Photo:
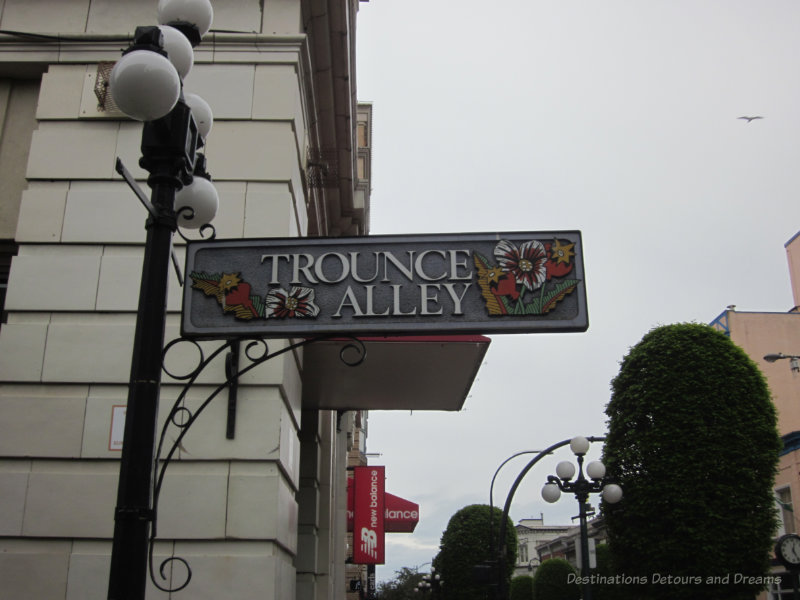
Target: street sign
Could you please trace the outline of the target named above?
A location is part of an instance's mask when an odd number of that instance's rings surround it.
[[[517,333],[585,331],[588,327],[583,250],[579,231],[351,237],[347,238],[299,238],[190,242],[187,247],[187,284],[184,288],[182,330],[189,337],[288,337],[326,334],[363,335],[485,333]]]

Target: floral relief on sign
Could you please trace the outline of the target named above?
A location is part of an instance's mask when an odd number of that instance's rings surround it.
[[[290,318],[317,317],[320,308],[315,304],[315,292],[313,288],[298,286],[294,286],[288,292],[281,288],[271,289],[265,298],[252,294],[250,284],[242,280],[239,273],[217,273],[193,272],[189,275],[193,282],[193,288],[203,291],[206,295],[215,297],[225,313],[231,313],[237,318],[243,320],[277,318],[281,319]]]
[[[281,288],[270,290],[266,298],[267,310],[269,317],[280,318],[316,317],[319,312],[319,308],[314,302],[315,296],[315,292],[313,288],[295,286],[288,292]]]
[[[477,280],[489,315],[543,315],[554,309],[559,302],[576,289],[581,280],[564,278],[574,270],[575,244],[555,239],[551,242],[544,243],[534,240],[526,241],[518,246],[507,240],[501,240],[494,248],[493,261],[477,252],[473,252],[473,259],[477,272]]]

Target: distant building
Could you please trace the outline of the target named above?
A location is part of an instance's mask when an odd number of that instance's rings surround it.
[[[532,575],[536,568],[541,563],[536,549],[540,544],[556,539],[574,527],[570,525],[545,525],[543,515],[538,518],[521,519],[515,527],[518,539],[518,549],[517,560],[513,575]]]
[[[580,570],[580,558],[579,554],[580,540],[580,525],[575,525],[566,526],[561,534],[553,538],[539,542],[535,547],[535,552],[539,563],[545,560],[553,558],[561,558],[567,560],[576,570]],[[587,528],[590,547],[590,557],[593,553],[593,549],[599,545],[607,542],[607,534],[603,517],[597,517],[587,523]],[[594,514],[593,509],[589,509],[589,516]]]
[[[795,533],[800,530],[796,507],[800,508],[800,375],[788,360],[779,360],[771,363],[763,359],[765,355],[782,353],[788,355],[800,355],[800,265],[800,231],[785,244],[793,295],[793,307],[785,313],[767,312],[747,312],[737,311],[734,305],[730,305],[710,325],[726,334],[758,364],[767,379],[778,414],[778,427],[784,443],[774,487],[776,502],[781,514],[781,522],[776,537],[786,533]],[[779,589],[775,588],[769,591],[769,598],[777,600],[781,597]],[[783,568],[775,563],[775,572],[782,572]],[[791,595],[791,586],[781,591]]]

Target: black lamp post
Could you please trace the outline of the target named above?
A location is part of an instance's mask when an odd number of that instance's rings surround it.
[[[493,476],[490,485],[489,498],[490,514],[489,512],[490,526],[490,539],[495,540],[494,525],[494,509],[493,490],[496,479],[500,471],[508,462],[517,457],[528,454],[540,454],[542,450],[524,450],[513,454],[504,460],[497,468]]]
[[[547,502],[554,503],[559,499],[562,491],[574,494],[579,504],[579,513],[581,560],[581,575],[584,579],[583,590],[583,600],[591,600],[589,549],[587,523],[587,504],[590,493],[600,493],[605,501],[611,503],[617,503],[622,497],[622,489],[616,484],[604,482],[606,468],[600,461],[593,461],[587,465],[586,470],[589,479],[585,478],[583,469],[584,457],[591,445],[587,438],[579,436],[574,438],[570,442],[570,448],[577,457],[578,467],[578,477],[573,481],[575,474],[575,467],[571,462],[565,461],[558,463],[556,470],[557,476],[549,475],[542,491],[542,496]]]
[[[134,43],[115,66],[110,78],[110,91],[117,105],[127,115],[144,122],[140,164],[149,174],[150,202],[143,201],[149,212],[134,340],[115,518],[108,592],[109,600],[141,600],[145,598],[151,525],[153,520],[152,495],[156,429],[161,378],[168,284],[173,235],[179,225],[199,226],[208,222],[216,211],[216,192],[193,194],[196,166],[205,162],[196,153],[203,144],[203,134],[198,132],[198,121],[206,134],[211,126],[202,101],[189,103],[182,93],[182,80],[194,61],[192,48],[209,29],[213,15],[209,0],[161,0],[158,6],[160,27],[137,27]],[[183,188],[181,200],[176,211],[176,194]]]
[[[490,588],[490,598],[506,599],[508,595],[507,583],[505,575],[507,551],[505,539],[508,517],[513,499],[521,483],[531,469],[542,459],[556,450],[571,443],[570,438],[556,443],[541,451],[521,470],[511,487],[505,501],[494,552],[495,559],[473,567],[476,580],[487,582],[495,581]],[[593,436],[585,439],[590,443],[604,441],[604,437]]]

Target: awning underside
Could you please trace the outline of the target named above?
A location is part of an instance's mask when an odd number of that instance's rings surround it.
[[[344,349],[346,359],[355,355],[345,347],[354,343],[348,339],[320,341],[304,347],[303,407],[332,410],[436,410],[459,411],[463,405],[490,343],[490,338],[478,335],[471,336],[405,337],[360,338],[366,349],[365,361],[356,366],[350,367],[339,357]]]

